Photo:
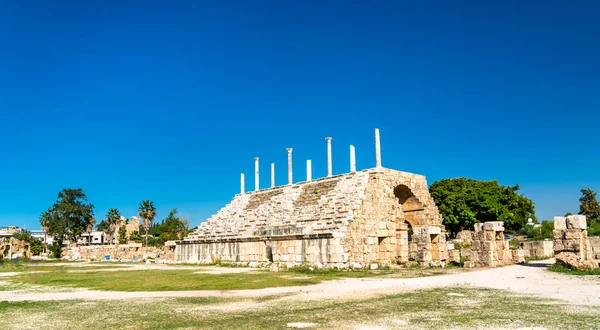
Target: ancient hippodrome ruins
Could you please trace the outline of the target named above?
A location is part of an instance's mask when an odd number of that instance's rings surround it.
[[[255,157],[255,192],[246,192],[244,188],[244,174],[241,175],[241,192],[228,204],[177,245],[175,252],[177,261],[198,262],[210,262],[215,259],[232,262],[243,262],[257,265],[270,262],[292,265],[301,263],[322,264],[343,267],[365,267],[374,263],[387,264],[412,261],[425,265],[440,264],[447,259],[447,247],[441,215],[429,193],[426,178],[421,175],[403,172],[382,167],[379,134],[376,128],[375,133],[375,168],[356,171],[354,146],[350,146],[350,173],[332,176],[331,138],[327,138],[328,177],[312,180],[311,160],[307,161],[306,181],[294,183],[292,171],[292,148],[288,148],[288,185],[276,187],[274,177],[274,164],[271,164],[271,188],[259,190],[259,162]]]

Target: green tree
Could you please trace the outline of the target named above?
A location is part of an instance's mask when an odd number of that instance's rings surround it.
[[[118,231],[118,238],[119,244],[126,244],[128,240],[126,226],[124,226],[124,225],[120,227]]]
[[[503,221],[507,231],[515,232],[526,224],[529,217],[535,219],[534,205],[531,200],[518,193],[519,186],[500,186],[497,181],[482,181],[464,178],[444,179],[433,183],[430,188],[431,195],[443,217],[443,223],[451,234],[456,234],[459,230],[469,229],[474,223],[490,221]]]
[[[600,222],[600,204],[597,199],[596,192],[589,188],[587,189],[581,189],[582,195],[579,200],[580,203],[579,214],[587,216],[588,224],[594,224]]]
[[[140,235],[138,231],[133,231],[130,233],[129,240],[133,241],[137,243],[142,243],[143,239],[141,235]]]
[[[108,223],[109,229],[109,240],[108,238],[109,244],[110,244],[114,243],[115,235],[116,234],[118,225],[121,220],[121,216],[119,211],[115,208],[111,208],[107,213],[106,218],[106,222]]]
[[[64,240],[69,240],[74,243],[86,229],[86,227],[93,217],[93,211],[94,205],[87,202],[87,197],[81,188],[76,189],[64,189],[60,192],[56,201],[47,211],[42,213],[40,217],[40,222],[43,226],[47,226],[49,235],[53,236],[55,241],[59,247],[62,246]],[[54,256],[60,257],[60,251],[59,254]]]
[[[184,233],[186,233],[188,225],[188,221],[180,217],[177,213],[178,213],[177,209],[173,209],[165,219],[157,226],[157,230],[159,237],[161,241],[176,240],[181,239]]]
[[[138,211],[138,215],[142,218],[142,226],[146,233],[146,248],[148,245],[148,232],[156,215],[156,209],[153,204],[153,202],[148,200],[143,200],[139,205]]]

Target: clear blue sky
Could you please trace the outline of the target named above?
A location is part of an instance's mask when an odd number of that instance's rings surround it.
[[[253,157],[261,157],[261,186],[269,186],[268,163],[276,162],[278,184],[286,183],[286,147],[294,147],[295,180],[304,179],[305,159],[313,159],[313,177],[326,175],[326,136],[333,136],[334,173],[348,172],[348,144],[356,145],[358,169],[374,167],[373,127],[381,128],[383,166],[426,175],[430,184],[437,179],[465,176],[509,185],[520,184],[525,195],[533,199],[540,220],[578,210],[579,189],[586,187],[600,190],[600,41],[600,5],[591,1],[476,1],[470,2],[400,1],[354,4],[349,1],[252,1],[204,3],[200,1],[32,1],[10,0],[0,3],[0,224],[38,228],[38,215],[53,203],[60,189],[82,187],[96,207],[96,217],[101,219],[112,206],[128,217],[134,214],[141,199],[155,200],[160,220],[175,206],[196,225],[225,205],[239,189],[239,173],[246,172],[246,187],[253,188]]]

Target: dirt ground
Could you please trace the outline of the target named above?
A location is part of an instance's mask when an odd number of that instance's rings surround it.
[[[518,265],[446,275],[407,279],[377,278],[348,279],[324,282],[320,284],[308,286],[270,288],[255,290],[223,291],[181,291],[135,292],[94,291],[83,289],[77,289],[67,292],[39,292],[33,293],[13,291],[0,292],[0,300],[9,301],[38,301],[75,299],[106,300],[163,297],[256,297],[281,294],[291,294],[287,299],[296,300],[309,300],[335,297],[352,299],[354,297],[364,298],[370,295],[397,293],[428,288],[462,286],[510,290],[518,293],[563,300],[577,305],[600,305],[600,280],[596,277],[572,276],[549,272],[546,268],[552,260],[534,262],[524,265]],[[249,268],[202,267],[198,272],[214,274],[253,271]],[[139,265],[127,269],[139,269],[149,266]],[[1,276],[10,276],[10,273],[5,273]]]

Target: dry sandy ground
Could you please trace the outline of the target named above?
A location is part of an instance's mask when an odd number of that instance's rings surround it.
[[[407,279],[377,278],[349,279],[325,282],[316,285],[308,286],[270,288],[257,290],[215,291],[176,291],[154,292],[128,292],[94,291],[83,289],[67,292],[34,293],[0,292],[0,300],[17,301],[33,300],[37,301],[50,300],[81,299],[121,299],[163,297],[255,297],[259,296],[288,293],[294,295],[288,299],[314,299],[338,297],[352,297],[383,293],[389,294],[413,290],[441,287],[466,286],[509,290],[519,293],[564,300],[571,303],[585,305],[600,305],[600,280],[596,277],[570,276],[546,271],[547,264],[543,261],[522,265],[518,265],[447,275]],[[212,268],[206,267],[203,272],[239,272],[252,270],[247,268]]]

